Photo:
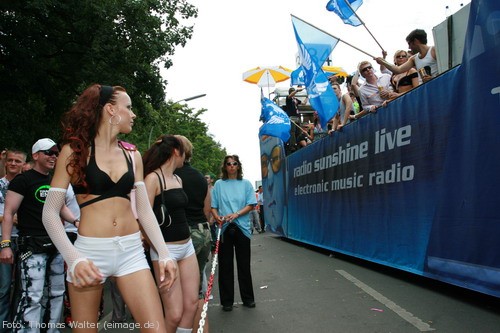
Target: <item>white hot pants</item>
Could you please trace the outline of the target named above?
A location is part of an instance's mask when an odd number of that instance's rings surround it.
[[[77,249],[88,259],[92,261],[99,269],[104,278],[102,284],[109,276],[119,277],[145,269],[150,269],[146,259],[140,233],[139,232],[125,236],[119,236],[108,238],[89,237],[78,235],[77,239],[74,244]],[[71,275],[67,274],[67,281],[72,282]]]
[[[189,241],[185,243],[181,244],[166,244],[170,254],[170,257],[176,261],[182,260],[196,253],[195,252],[193,244],[190,238]],[[151,261],[158,261],[159,259],[157,252],[152,247],[150,250]]]

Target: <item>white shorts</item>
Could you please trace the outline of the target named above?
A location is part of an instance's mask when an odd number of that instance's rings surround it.
[[[140,232],[129,235],[106,238],[89,237],[78,235],[77,239],[74,244],[78,251],[83,254],[86,258],[92,261],[99,269],[104,278],[102,284],[109,276],[120,277],[141,270],[146,269],[150,270],[145,255]],[[71,275],[67,274],[67,281],[72,282]]]
[[[170,254],[170,257],[176,261],[182,260],[196,253],[191,239],[189,241],[183,244],[166,244]],[[159,261],[158,253],[152,247],[150,250],[151,261]]]

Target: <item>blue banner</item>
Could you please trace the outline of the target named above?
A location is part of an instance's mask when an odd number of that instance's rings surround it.
[[[497,59],[500,52],[500,30],[495,23],[499,21],[500,2],[489,0],[472,0],[469,27],[462,64],[422,85],[390,103],[387,107],[347,125],[343,129],[292,154],[280,163],[278,183],[265,187],[265,196],[272,188],[273,211],[266,211],[266,223],[273,223],[272,229],[289,238],[368,260],[495,296],[500,298],[500,213],[499,206],[500,172],[500,132],[497,127],[500,122],[500,64]],[[261,141],[261,151],[269,155],[274,143]],[[276,187],[286,191],[281,199]]]

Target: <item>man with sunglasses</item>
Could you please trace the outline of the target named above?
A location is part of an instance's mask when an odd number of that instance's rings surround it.
[[[397,97],[397,95],[393,90],[391,83],[391,76],[388,74],[381,74],[377,76],[373,67],[369,61],[362,61],[358,66],[359,74],[366,80],[359,89],[359,93],[363,109],[364,110],[353,117],[356,119],[370,112],[375,112],[380,107],[385,105],[387,100]]]
[[[50,187],[51,177],[50,172],[54,169],[59,152],[56,143],[48,137],[37,141],[32,148],[33,169],[20,174],[11,181],[6,195],[1,245],[0,262],[12,264],[14,259],[12,250],[11,237],[14,216],[17,212],[18,222],[17,227],[19,232],[17,242],[18,251],[17,264],[20,284],[19,297],[19,303],[15,312],[12,325],[18,330],[29,332],[38,332],[42,328],[48,328],[47,332],[57,332],[63,304],[64,282],[64,265],[62,257],[58,252],[49,237],[42,222],[42,214],[46,196]],[[63,206],[60,216],[67,221],[76,221],[75,217],[67,207]],[[47,294],[47,301],[44,303],[44,289]],[[41,304],[45,304],[43,311]],[[44,317],[40,323],[42,313]]]

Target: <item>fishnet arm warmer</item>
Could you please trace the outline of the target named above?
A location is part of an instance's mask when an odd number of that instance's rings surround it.
[[[160,261],[167,261],[172,260],[170,256],[157,221],[150,204],[144,181],[135,182],[136,190],[136,202],[138,217],[138,219],[147,235],[158,253]]]
[[[80,262],[87,260],[72,244],[66,234],[64,226],[61,221],[60,212],[65,200],[66,189],[56,188],[50,188],[44,205],[42,218],[44,226],[48,234],[68,265],[72,274],[76,265]]]

